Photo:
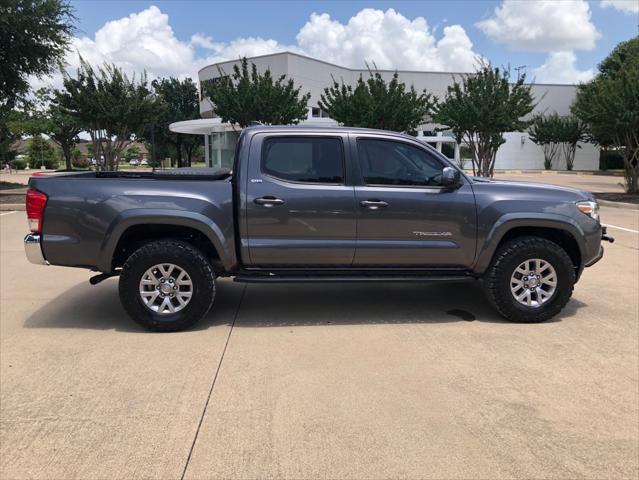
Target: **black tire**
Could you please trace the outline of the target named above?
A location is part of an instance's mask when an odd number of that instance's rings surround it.
[[[484,288],[487,298],[496,310],[504,317],[510,321],[520,323],[534,323],[546,321],[559,313],[566,305],[572,294],[575,281],[575,271],[571,259],[562,247],[555,243],[544,238],[527,236],[516,238],[506,243],[498,249],[484,277]],[[554,294],[544,303],[537,307],[524,306],[517,301],[511,292],[510,282],[511,276],[515,270],[522,262],[534,258],[538,258],[550,263],[556,271],[557,277],[557,285]]]
[[[196,248],[188,243],[175,240],[160,240],[151,242],[137,249],[126,261],[123,267],[119,282],[119,295],[123,306],[132,319],[150,331],[167,332],[172,332],[185,329],[193,325],[205,316],[211,307],[215,296],[215,275],[207,258]],[[192,285],[192,297],[183,309],[174,313],[158,313],[153,311],[144,304],[139,292],[141,278],[149,268],[162,263],[171,263],[176,265],[187,272],[191,279]]]

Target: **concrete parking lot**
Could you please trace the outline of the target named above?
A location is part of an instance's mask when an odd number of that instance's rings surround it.
[[[247,286],[220,280],[215,308],[195,330],[172,334],[150,334],[131,323],[118,302],[116,278],[90,287],[88,271],[30,265],[23,256],[22,238],[26,231],[24,212],[0,212],[0,478],[5,479],[34,478],[409,478],[638,478],[639,470],[639,211],[602,207],[602,218],[616,239],[601,262],[586,271],[565,311],[551,322],[533,325],[506,324],[490,308],[477,285],[404,284]]]

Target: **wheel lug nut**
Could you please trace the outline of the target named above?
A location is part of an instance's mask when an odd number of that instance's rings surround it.
[[[156,286],[156,290],[160,290],[160,286],[158,286],[160,285]]]
[[[165,279],[163,278],[161,278],[160,281],[161,283],[165,283]]]
[[[173,289],[176,290],[179,288],[176,286],[174,286]]]
[[[528,285],[526,284],[525,283],[524,288],[528,288]]]

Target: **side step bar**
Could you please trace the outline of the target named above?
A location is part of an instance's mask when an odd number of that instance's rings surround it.
[[[365,276],[327,275],[305,276],[299,275],[240,275],[233,278],[235,282],[250,283],[357,283],[380,282],[463,282],[474,281],[475,277],[467,275],[404,275],[400,276],[384,275],[380,275],[376,276],[372,275]]]

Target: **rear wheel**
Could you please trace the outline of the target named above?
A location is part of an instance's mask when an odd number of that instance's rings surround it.
[[[177,331],[190,327],[206,315],[213,302],[215,294],[215,275],[206,257],[197,249],[186,242],[167,240],[162,240],[149,243],[141,247],[132,254],[124,264],[119,284],[120,299],[125,309],[134,320],[151,331]]]
[[[571,260],[562,247],[547,239],[536,237],[521,237],[512,240],[501,247],[496,254],[491,265],[487,271],[484,280],[485,291],[489,300],[501,315],[513,322],[526,323],[542,322],[551,318],[562,310],[571,297],[575,280],[575,271]]]

